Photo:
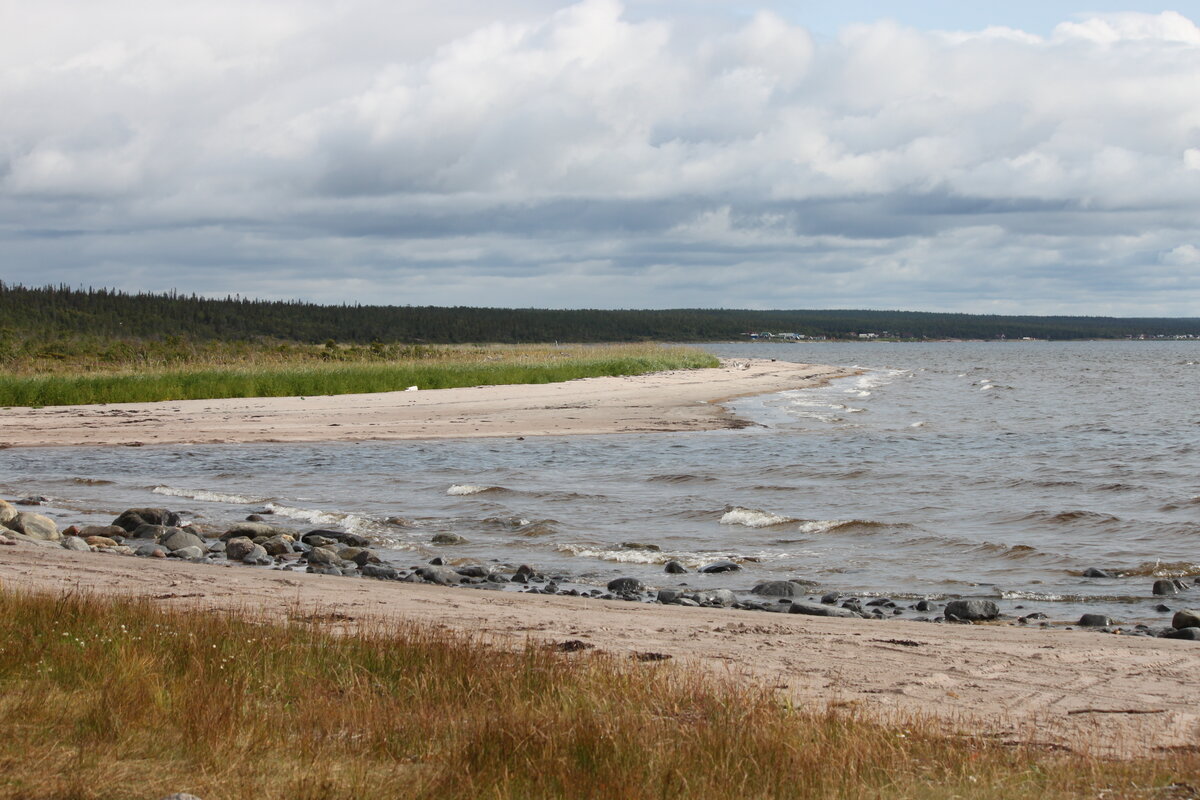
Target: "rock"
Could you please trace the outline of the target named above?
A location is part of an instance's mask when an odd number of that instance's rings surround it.
[[[1114,576],[1104,570],[1092,567],[1087,569],[1082,573],[1083,577],[1098,578],[1110,578]]]
[[[725,560],[712,563],[701,567],[698,572],[710,574],[737,571],[741,569],[739,565],[731,561]]]
[[[754,594],[769,597],[793,597],[805,595],[807,588],[793,581],[782,580],[758,583],[750,590]]]
[[[396,580],[400,577],[398,571],[393,567],[372,563],[368,563],[361,565],[362,576],[385,580]]]
[[[307,555],[308,564],[334,566],[340,568],[344,565],[343,561],[338,554],[328,547],[313,547]]]
[[[411,576],[423,581],[443,585],[457,585],[463,582],[463,576],[451,568],[440,566],[423,566],[416,569]]]
[[[185,548],[194,547],[203,551],[206,545],[202,538],[194,534],[178,528],[167,528],[163,535],[157,542],[171,552]]]
[[[630,577],[624,577],[611,580],[606,586],[607,590],[616,594],[620,594],[643,591],[645,588],[644,584],[638,579]]]
[[[201,798],[185,792],[183,793],[176,793],[162,798],[159,800],[201,800]]]
[[[121,541],[130,534],[129,532],[118,526],[111,526],[90,525],[80,528],[76,535],[85,538],[89,536],[103,536],[117,541]]]
[[[90,547],[83,538],[76,536],[66,536],[59,542],[64,549],[81,552],[90,552]]]
[[[732,606],[736,601],[736,595],[731,591],[727,589],[712,589],[688,593],[685,599],[689,599],[699,604],[715,604],[727,607]]]
[[[268,565],[272,563],[272,558],[262,546],[257,544],[253,544],[251,550],[241,558],[241,562],[251,565]]]
[[[1084,613],[1080,618],[1077,624],[1084,627],[1107,627],[1113,624],[1113,620],[1107,616],[1102,614],[1088,613]]]
[[[17,541],[4,535],[0,535],[0,546],[15,546]]]
[[[623,549],[632,550],[639,550],[657,552],[661,552],[661,547],[657,545],[634,542],[624,542],[620,544]]]
[[[1164,638],[1196,641],[1200,641],[1200,628],[1196,627],[1188,627],[1182,629],[1167,631],[1162,634],[1163,639]]]
[[[144,524],[167,526],[178,526],[180,519],[179,515],[164,508],[132,508],[123,512],[114,520],[112,524],[132,533],[139,527]]]
[[[484,565],[472,564],[474,565],[467,565],[456,568],[456,572],[460,575],[470,578],[484,579],[489,578],[493,571],[491,567]]]
[[[244,537],[252,540],[259,537],[269,538],[281,534],[290,534],[291,532],[284,528],[266,523],[246,521],[235,524],[225,531],[220,538],[227,540],[238,537]]]
[[[0,525],[7,525],[8,522],[15,518],[18,512],[12,504],[4,500],[0,500]]]
[[[952,616],[960,620],[979,621],[992,620],[999,616],[999,608],[992,600],[970,599],[968,600],[955,600],[947,604],[944,612],[948,618]]]
[[[669,604],[677,602],[683,595],[683,592],[679,590],[669,589],[660,589],[657,593],[657,602],[661,604]]]
[[[357,547],[368,547],[372,544],[368,537],[356,534],[320,529],[307,532],[301,539],[307,542],[309,536],[321,536],[335,541],[345,545]]]
[[[8,528],[31,538],[47,541],[58,541],[61,537],[56,523],[48,517],[31,512],[18,512],[14,518],[5,524]]]
[[[39,506],[49,502],[49,498],[38,495],[36,496],[28,496],[15,501],[15,505],[28,506]]]
[[[169,557],[182,559],[186,560],[203,559],[205,555],[205,551],[202,547],[194,545],[191,545],[173,550],[168,553]]]
[[[669,560],[664,566],[664,572],[671,574],[683,574],[689,572],[683,564],[676,560]]]
[[[1176,611],[1172,619],[1172,627],[1177,629],[1200,628],[1200,611],[1188,609]]]
[[[841,592],[834,591],[824,594],[821,598],[821,603],[827,605],[835,605],[842,596]]]
[[[456,545],[468,543],[468,540],[461,536],[453,533],[443,532],[434,535],[431,540],[431,544],[442,545]]]
[[[789,613],[817,616],[847,618],[858,618],[859,614],[852,610],[822,603],[816,603],[804,601],[794,601],[789,608]]]
[[[1179,589],[1175,582],[1169,579],[1160,579],[1155,581],[1152,587],[1152,594],[1156,596],[1172,595],[1178,593]]]
[[[109,548],[118,546],[118,542],[107,537],[101,536],[89,536],[83,539],[89,547],[100,548]]]
[[[143,557],[164,558],[167,556],[167,550],[158,544],[150,543],[138,546],[134,552],[135,555]]]
[[[252,522],[264,522],[264,517],[257,513],[253,513],[245,516],[245,521]]]
[[[269,556],[278,556],[294,552],[292,541],[290,536],[279,534],[266,539],[259,544]]]
[[[139,526],[128,534],[131,538],[152,540],[156,542],[164,536],[169,535],[169,531],[179,530],[178,528],[146,523]]]
[[[368,548],[354,547],[347,547],[339,552],[339,556],[344,560],[353,562],[360,567],[369,563],[374,564],[379,564],[383,561],[374,550]]]
[[[914,609],[920,612],[929,612],[936,609],[936,604],[926,599],[922,599],[915,604]]]
[[[225,552],[228,559],[232,561],[240,561],[247,555],[252,552],[256,546],[249,538],[243,537],[236,537],[225,541]]]

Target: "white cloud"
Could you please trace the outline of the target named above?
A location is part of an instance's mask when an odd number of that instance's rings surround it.
[[[138,275],[159,287],[242,293],[250,274],[258,292],[283,297],[310,290],[330,299],[454,303],[669,305],[691,304],[876,305],[885,286],[893,307],[986,308],[1095,303],[1160,309],[1164,297],[1122,276],[1153,273],[1181,308],[1200,299],[1185,269],[1200,223],[1200,29],[1180,13],[1104,15],[1060,24],[1048,38],[1011,28],[926,32],[887,22],[851,26],[819,44],[804,27],[763,9],[730,27],[685,25],[668,13],[631,15],[615,0],[384,3],[380,0],[161,4],[149,10],[131,0],[96,5],[51,0],[9,7],[0,42],[0,239],[17,259],[8,280],[111,283],[120,263],[175,266]],[[521,293],[507,298],[488,281]],[[328,281],[330,265],[347,279]]]

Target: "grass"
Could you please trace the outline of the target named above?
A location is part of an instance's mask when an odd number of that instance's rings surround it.
[[[183,790],[207,799],[406,797],[429,798],[937,798],[1184,797],[1165,787],[1200,772],[1200,758],[1194,753],[1131,761],[1113,761],[948,737],[927,721],[888,726],[821,708],[792,708],[769,691],[701,678],[678,668],[587,652],[568,655],[531,645],[514,653],[434,629],[378,621],[346,636],[327,629],[309,609],[286,625],[251,616],[159,610],[149,601],[103,599],[78,595],[38,596],[0,590],[0,798],[155,798]]]
[[[0,406],[42,406],[241,397],[306,396],[394,391],[413,386],[430,389],[492,384],[547,383],[586,377],[641,374],[663,370],[717,366],[717,359],[696,349],[658,345],[536,346],[388,346],[343,348],[332,344],[324,347],[286,346],[206,349],[177,359],[96,361],[77,356],[65,364],[38,359],[21,361],[0,377]]]

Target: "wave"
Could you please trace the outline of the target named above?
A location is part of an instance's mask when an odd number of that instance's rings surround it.
[[[751,528],[763,528],[786,524],[799,521],[794,518],[786,517],[760,510],[736,506],[729,506],[720,520],[720,524],[729,525],[738,525]]]
[[[657,551],[618,549],[609,549],[594,545],[560,544],[555,547],[556,551],[577,557],[594,559],[603,561],[652,565],[663,564],[671,560],[677,560],[693,568],[701,563],[700,557],[691,553],[673,554]]]
[[[307,522],[318,527],[341,528],[347,532],[365,535],[378,533],[380,525],[370,517],[350,512],[340,512],[292,507],[270,502],[265,505],[276,515],[287,518]]]
[[[202,501],[239,505],[260,505],[267,502],[268,498],[248,496],[197,489],[181,488],[159,485],[150,489],[153,493],[162,495],[180,497]]]
[[[504,487],[494,486],[487,486],[464,484],[453,484],[446,490],[446,494],[452,496],[468,496],[478,494],[493,492],[502,492],[507,491]]]
[[[1094,525],[1103,524],[1120,523],[1120,519],[1112,515],[1084,510],[1078,510],[1055,512],[1039,510],[1027,514],[1019,518],[1022,521],[1039,522],[1055,524],[1066,524],[1085,523]]]
[[[910,527],[905,523],[893,524],[870,520],[852,519],[848,520],[815,520],[801,521],[799,528],[800,532],[805,533],[816,534],[855,529],[869,530],[874,529]]]
[[[714,477],[689,474],[665,474],[648,477],[647,482],[656,483],[678,484],[691,483],[708,483],[717,480]]]
[[[73,484],[92,486],[113,485],[115,482],[111,480],[75,477],[70,480]]]
[[[1160,578],[1185,577],[1200,576],[1200,563],[1183,561],[1171,562],[1154,561],[1156,562],[1144,562],[1136,567],[1128,569],[1119,569],[1115,572],[1120,577],[1142,576]]]

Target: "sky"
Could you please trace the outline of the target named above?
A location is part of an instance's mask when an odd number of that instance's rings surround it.
[[[36,286],[47,284],[346,303],[574,308],[863,308],[1008,313],[1200,317],[1200,0],[1165,7],[1139,2],[781,1],[675,0],[174,0],[0,0],[0,281]]]

